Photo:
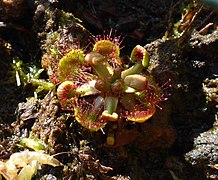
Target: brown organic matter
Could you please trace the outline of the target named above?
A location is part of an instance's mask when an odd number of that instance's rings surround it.
[[[4,163],[15,153],[24,151],[42,145],[44,149],[44,153],[57,159],[65,166],[55,167],[43,166],[31,179],[151,179],[217,179],[218,168],[217,140],[218,136],[217,99],[218,39],[217,22],[217,5],[208,3],[208,1],[177,0],[167,1],[150,0],[128,1],[124,0],[108,1],[93,0],[79,1],[70,0],[66,1],[48,0],[29,1],[17,0],[1,0],[0,5],[0,123],[0,161]],[[115,62],[125,69],[135,64],[129,60],[131,52],[136,45],[140,45],[149,53],[150,59],[149,65],[140,72],[150,77],[160,87],[171,79],[170,83],[173,87],[166,90],[168,101],[158,103],[154,113],[147,121],[142,123],[111,121],[95,133],[83,127],[76,120],[71,107],[65,110],[57,97],[56,90],[62,80],[54,78],[60,74],[57,70],[59,60],[69,53],[72,48],[81,49],[86,55],[93,50],[94,39],[109,34],[112,28],[115,37],[121,35],[120,54],[120,59]],[[36,87],[33,81],[22,82],[26,77],[33,78],[34,72],[34,67],[45,69],[37,78],[37,84],[42,86],[41,92],[36,92]],[[120,81],[116,81],[109,89],[115,93],[122,88]],[[134,77],[143,82],[145,86],[133,86],[140,89],[146,86],[148,81],[132,76],[126,79],[126,84]],[[49,80],[53,78],[54,88],[43,88]],[[17,59],[24,63],[18,69],[13,69]],[[105,88],[99,80],[96,88],[100,90]],[[83,82],[88,81],[77,75],[76,79]],[[83,67],[86,72],[93,72],[91,68]],[[110,143],[114,143],[113,147],[106,144],[108,137]],[[123,113],[121,108],[117,108],[118,114]],[[83,98],[90,103],[90,97]],[[132,107],[127,102],[125,107]],[[22,76],[21,72],[25,72],[26,76]],[[115,115],[111,120],[117,120]],[[21,141],[26,140],[26,144]],[[18,171],[22,170],[17,167]],[[65,78],[65,74],[61,74]]]

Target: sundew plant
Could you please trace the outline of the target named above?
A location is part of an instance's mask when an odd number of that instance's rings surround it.
[[[51,81],[57,85],[57,95],[61,105],[62,109],[73,111],[76,120],[85,128],[94,131],[103,130],[106,125],[111,124],[111,127],[116,127],[114,124],[125,122],[134,123],[143,123],[154,115],[159,102],[167,100],[163,92],[163,90],[170,86],[168,80],[164,85],[160,86],[155,82],[153,78],[146,70],[149,65],[149,55],[145,48],[139,45],[134,47],[130,55],[130,62],[126,64],[120,57],[120,51],[121,37],[113,37],[111,34],[106,36],[96,36],[92,45],[92,50],[87,53],[85,53],[83,49],[74,46],[69,50],[61,54],[58,50],[51,46],[49,56],[44,57],[43,62],[47,70]],[[113,145],[115,141],[113,139],[106,143]]]

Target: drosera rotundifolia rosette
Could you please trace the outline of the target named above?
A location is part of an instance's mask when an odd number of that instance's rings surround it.
[[[148,53],[145,48],[139,45],[135,46],[132,51],[130,57],[130,63],[126,64],[121,60],[120,53],[120,49],[121,37],[112,37],[111,33],[107,36],[96,36],[91,52],[85,53],[84,50],[77,47],[70,50],[59,59],[55,59],[53,67],[53,73],[50,77],[50,80],[57,85],[57,95],[63,110],[69,110],[73,112],[76,120],[85,128],[94,131],[102,130],[104,132],[103,128],[108,124],[109,129],[108,132],[107,145],[113,145],[114,143],[113,131],[116,131],[116,124],[119,124],[123,122],[136,123],[143,123],[154,115],[159,102],[167,100],[163,91],[170,86],[168,80],[164,85],[160,86],[156,83],[153,78],[146,70],[149,65],[150,58]],[[129,64],[134,64],[131,66],[127,65]]]

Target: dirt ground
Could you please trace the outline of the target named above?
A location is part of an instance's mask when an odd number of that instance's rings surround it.
[[[21,146],[22,138],[31,136],[45,143],[47,148],[43,151],[54,156],[65,166],[59,167],[52,167],[44,164],[31,179],[130,179],[134,180],[145,179],[155,180],[160,179],[218,179],[218,111],[218,29],[217,25],[218,6],[217,2],[209,4],[202,1],[192,1],[188,0],[172,1],[143,0],[135,1],[127,0],[105,1],[95,0],[74,1],[42,0],[0,0],[0,154],[0,160],[5,161],[14,153],[30,148],[26,145]],[[89,51],[90,39],[99,35],[104,35],[110,33],[112,28],[115,37],[121,35],[122,39],[121,47],[121,56],[126,60],[133,47],[139,44],[149,52],[151,65],[147,69],[158,84],[163,84],[170,79],[171,88],[167,89],[168,100],[160,103],[161,108],[157,108],[156,114],[143,124],[136,124],[124,127],[125,131],[117,133],[119,145],[112,147],[105,146],[105,134],[101,132],[91,132],[83,128],[68,111],[61,109],[56,94],[46,90],[39,93],[36,98],[34,92],[41,82],[47,82],[49,78],[45,70],[37,77],[37,72],[42,66],[42,58],[48,57],[51,45],[52,45],[64,52],[64,48],[68,48],[77,43]],[[58,42],[52,41],[56,34],[60,35]],[[41,79],[37,83],[30,79]],[[21,76],[21,68],[23,73],[29,76]],[[0,168],[0,174],[4,171]],[[18,78],[20,74],[20,85]],[[22,65],[17,65],[22,61]]]

